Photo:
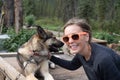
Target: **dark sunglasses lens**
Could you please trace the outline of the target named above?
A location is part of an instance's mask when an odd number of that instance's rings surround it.
[[[74,34],[73,36],[72,34],[72,39],[74,40],[78,40],[79,39],[79,35],[78,34]]]
[[[68,37],[64,37],[63,40],[64,42],[68,42],[69,40],[69,38]]]

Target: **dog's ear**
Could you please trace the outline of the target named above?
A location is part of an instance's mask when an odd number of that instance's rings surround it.
[[[40,26],[36,26],[37,28],[37,32],[40,38],[45,39],[46,39],[48,35],[46,33],[42,27]]]

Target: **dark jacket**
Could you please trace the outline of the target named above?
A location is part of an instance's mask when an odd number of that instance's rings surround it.
[[[95,43],[91,43],[91,47],[92,51],[91,53],[92,53],[90,58],[87,62],[84,57],[79,54],[76,54],[74,58],[70,61],[61,59],[54,56],[52,56],[50,60],[56,64],[64,68],[71,70],[75,70],[79,68],[80,66],[84,66],[83,67],[87,75],[89,80],[120,80],[120,56],[113,51],[113,50],[101,45]]]

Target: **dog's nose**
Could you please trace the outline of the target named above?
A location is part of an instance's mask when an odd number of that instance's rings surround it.
[[[60,47],[61,47],[65,44],[63,42],[59,43],[61,44]]]

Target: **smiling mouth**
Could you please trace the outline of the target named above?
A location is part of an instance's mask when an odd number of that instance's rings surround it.
[[[77,46],[72,46],[70,47],[72,50],[76,50],[77,48]]]
[[[79,47],[78,46],[77,44],[70,44],[69,48],[70,46],[70,49],[75,50]]]

